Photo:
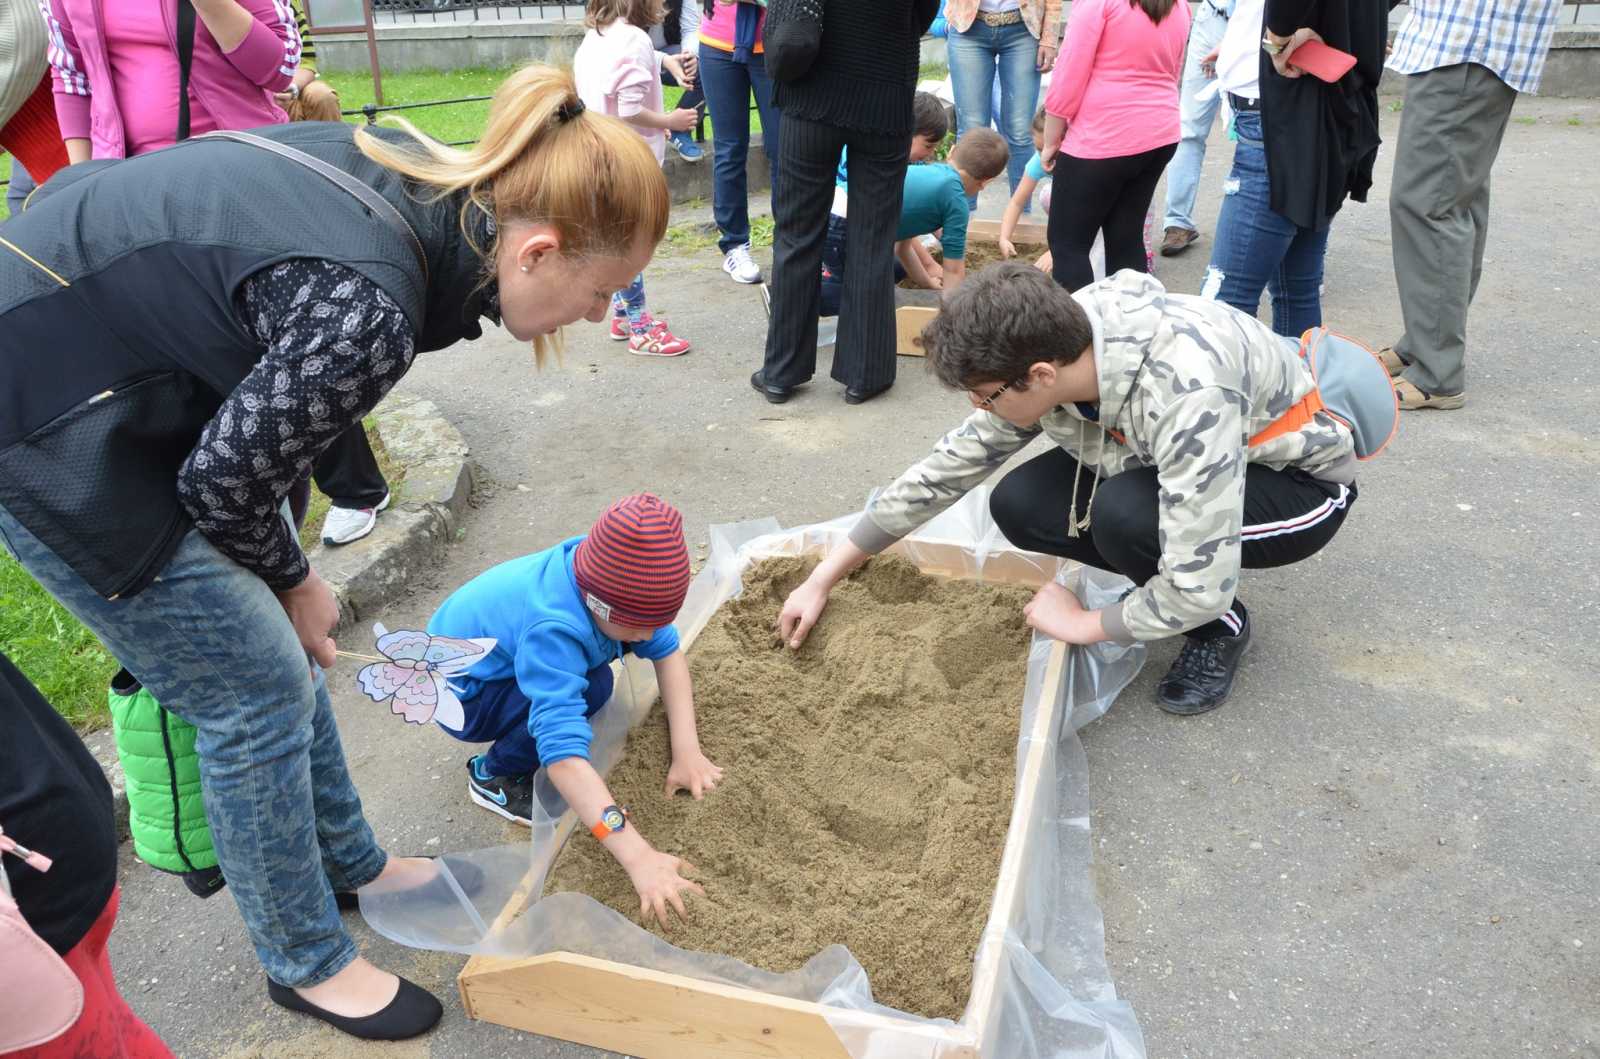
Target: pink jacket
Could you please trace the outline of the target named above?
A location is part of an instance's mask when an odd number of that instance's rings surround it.
[[[1057,61],[1045,101],[1046,112],[1066,119],[1069,125],[1061,146],[1062,153],[1081,158],[1105,158],[1138,154],[1176,142],[1181,138],[1179,84],[1191,18],[1188,3],[1178,0],[1160,23],[1153,23],[1141,8],[1127,0],[1074,0],[1067,24],[1064,46]]]
[[[51,34],[49,51],[57,114],[63,139],[89,138],[94,158],[118,158],[127,156],[124,109],[137,101],[118,101],[104,32],[103,5],[110,3],[156,3],[173,47],[169,63],[117,74],[126,82],[137,82],[141,98],[175,97],[179,73],[176,49],[176,5],[168,0],[38,0]],[[198,17],[189,93],[217,129],[247,129],[288,120],[272,94],[288,88],[300,59],[300,42],[291,0],[238,0],[255,20],[246,38],[232,51],[225,54]]]

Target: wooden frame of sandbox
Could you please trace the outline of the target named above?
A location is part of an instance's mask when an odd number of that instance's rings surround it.
[[[464,1007],[470,1018],[648,1059],[850,1059],[836,1027],[871,1034],[878,1054],[957,1059],[1005,1059],[996,1051],[1004,936],[1022,914],[1021,888],[1030,853],[1027,847],[1028,823],[1040,809],[1042,767],[1059,720],[1067,646],[1057,641],[1049,654],[1032,729],[1019,735],[1030,748],[1019,775],[994,898],[978,951],[970,1000],[961,1022],[948,1026],[833,1007],[565,952],[518,958],[473,955],[457,977]],[[1055,561],[1003,549],[985,556],[983,581],[1036,586],[1042,583],[1040,564]],[[917,564],[926,574],[960,577],[967,568],[960,545],[924,540],[917,542]],[[532,870],[491,927],[492,932],[517,917],[529,901],[535,880]],[[569,811],[558,824],[556,843],[564,843],[577,822]],[[684,648],[689,649],[709,618],[681,631]],[[749,556],[753,562],[769,556],[761,553]]]

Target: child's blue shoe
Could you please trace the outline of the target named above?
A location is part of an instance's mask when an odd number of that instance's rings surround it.
[[[692,134],[687,131],[674,131],[669,134],[669,143],[680,158],[687,162],[697,162],[702,160],[704,156],[703,148],[694,141]]]

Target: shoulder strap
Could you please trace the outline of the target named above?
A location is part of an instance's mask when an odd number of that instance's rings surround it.
[[[413,229],[396,207],[367,184],[341,169],[296,148],[246,132],[223,130],[204,134],[189,141],[220,139],[243,143],[266,150],[312,170],[341,188],[364,204],[373,215],[381,218],[403,237],[411,247],[426,283],[429,277],[428,263],[423,245]]]
[[[189,91],[196,27],[196,13],[191,0],[177,0],[176,40],[180,74],[176,139],[180,142],[189,139],[191,122]]]

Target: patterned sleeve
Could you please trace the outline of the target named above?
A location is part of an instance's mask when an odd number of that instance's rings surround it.
[[[178,496],[197,527],[221,552],[258,575],[276,592],[295,587],[307,576],[309,566],[289,525],[278,512],[289,489],[309,472],[314,460],[345,428],[360,421],[407,371],[416,350],[413,330],[403,311],[378,285],[345,266],[313,259],[294,259],[257,274],[243,283],[235,307],[247,330],[266,346],[265,354],[221,406],[178,473]]]

